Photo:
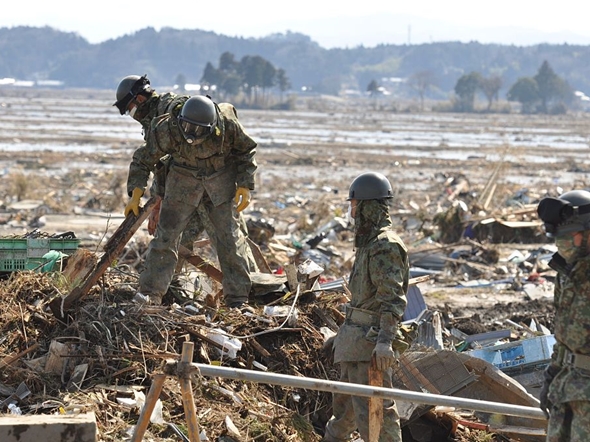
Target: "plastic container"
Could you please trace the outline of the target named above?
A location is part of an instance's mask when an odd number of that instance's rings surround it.
[[[547,363],[550,359],[555,341],[554,335],[547,335],[493,346],[466,352],[467,354],[487,361],[503,371],[528,366]]]
[[[55,250],[63,253],[69,255],[75,252],[78,248],[80,240],[70,238],[66,239],[60,238],[26,238],[22,239],[10,238],[0,238],[0,272],[8,272],[22,270],[32,270],[46,263],[46,259],[42,257],[51,250]]]

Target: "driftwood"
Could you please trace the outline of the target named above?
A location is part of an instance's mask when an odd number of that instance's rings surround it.
[[[138,216],[131,214],[125,218],[123,222],[111,237],[104,247],[104,253],[94,268],[84,282],[75,288],[65,297],[59,297],[55,299],[49,304],[54,316],[60,318],[64,318],[64,312],[70,308],[74,303],[87,295],[90,290],[97,282],[108,268],[119,256],[123,251],[128,242],[150,213],[156,202],[156,198],[151,197],[140,210]]]

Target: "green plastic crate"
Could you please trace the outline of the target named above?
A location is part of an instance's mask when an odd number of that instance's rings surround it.
[[[80,241],[79,239],[39,238],[28,238],[24,239],[8,238],[0,238],[0,272],[8,272],[20,270],[31,270],[35,269],[46,262],[43,256],[51,250],[55,250],[70,255],[74,253],[78,248]]]

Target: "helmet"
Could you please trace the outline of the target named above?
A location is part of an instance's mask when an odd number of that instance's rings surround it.
[[[368,172],[360,175],[354,179],[350,186],[348,200],[354,199],[359,200],[369,200],[389,198],[393,197],[392,187],[388,179],[382,174],[375,172]]]
[[[544,224],[546,235],[551,238],[571,233],[590,229],[590,192],[585,190],[573,190],[563,194],[558,198],[547,197],[541,200],[537,208],[537,212]]]
[[[217,113],[215,104],[209,96],[195,96],[188,99],[184,104],[181,110],[178,118],[181,131],[187,142],[191,144],[199,140],[203,140],[211,134],[217,122]]]
[[[150,86],[150,82],[146,75],[141,77],[137,75],[130,75],[123,78],[119,84],[116,93],[116,97],[117,101],[112,105],[119,109],[121,115],[124,115],[130,102],[139,94],[147,96],[151,94],[153,90]]]

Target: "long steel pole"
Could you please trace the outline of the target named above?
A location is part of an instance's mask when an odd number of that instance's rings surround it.
[[[545,420],[545,416],[540,408],[486,401],[434,394],[371,386],[335,381],[256,371],[236,368],[215,366],[197,363],[192,363],[194,370],[204,376],[225,378],[299,388],[368,397],[377,397],[385,399],[404,400],[409,402],[439,406],[448,406],[484,412],[526,417],[534,419]]]

